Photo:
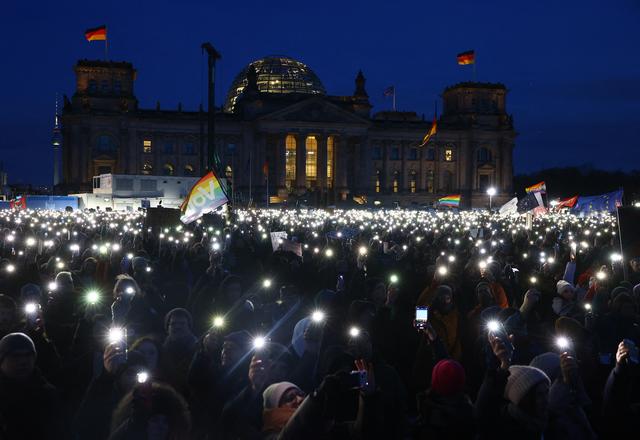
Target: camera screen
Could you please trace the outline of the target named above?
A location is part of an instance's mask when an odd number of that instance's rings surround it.
[[[418,321],[427,321],[428,319],[428,308],[424,307],[426,308],[416,308],[415,316],[415,320]]]

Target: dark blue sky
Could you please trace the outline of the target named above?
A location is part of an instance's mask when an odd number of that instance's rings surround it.
[[[138,70],[136,93],[143,107],[153,107],[158,99],[164,108],[175,108],[180,100],[187,109],[195,109],[203,96],[201,42],[210,40],[223,55],[218,72],[217,102],[219,106],[233,77],[246,63],[268,54],[285,54],[304,61],[318,74],[330,94],[352,94],[358,68],[367,76],[367,89],[377,112],[392,105],[381,96],[385,86],[396,85],[398,108],[432,115],[434,101],[445,86],[472,78],[471,68],[456,65],[455,53],[476,49],[478,80],[504,82],[510,91],[507,103],[519,133],[516,145],[516,174],[548,167],[588,164],[604,169],[635,169],[640,145],[640,66],[639,45],[640,4],[637,0],[585,1],[363,1],[214,1],[210,0],[150,1],[91,0],[50,2],[41,1],[5,2],[0,17],[0,42],[2,101],[0,112],[0,155],[11,182],[49,183],[52,178],[51,130],[56,93],[72,95],[74,88],[73,64],[80,58],[103,58],[103,42],[86,43],[84,29],[106,23],[109,29],[110,59],[131,61]]]

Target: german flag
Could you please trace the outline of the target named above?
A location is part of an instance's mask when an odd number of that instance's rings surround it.
[[[470,50],[470,51],[463,52],[458,54],[457,57],[457,61],[458,65],[465,65],[474,64],[475,62],[475,54],[474,50]]]
[[[434,117],[431,128],[430,129],[425,135],[423,138],[422,143],[418,147],[422,147],[426,145],[430,140],[437,132],[437,120],[435,116]]]
[[[107,31],[106,24],[98,27],[85,30],[85,37],[88,42],[94,41],[103,41],[107,40]]]
[[[459,207],[461,197],[460,193],[456,195],[450,195],[440,198],[439,197],[438,204],[440,206]]]

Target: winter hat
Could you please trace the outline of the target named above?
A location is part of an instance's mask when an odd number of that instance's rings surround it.
[[[539,355],[533,358],[529,365],[533,367],[537,368],[543,371],[549,378],[552,383],[555,379],[559,376],[560,372],[560,357],[557,353],[551,352],[547,352]]]
[[[145,269],[148,265],[148,261],[145,257],[137,256],[132,259],[132,267],[135,272],[139,272],[145,270]]]
[[[556,289],[558,294],[561,294],[564,290],[568,288],[572,290],[573,292],[574,288],[571,283],[568,282],[564,280],[559,280],[556,285]]]
[[[224,337],[224,341],[233,343],[237,345],[243,349],[247,349],[248,350],[251,344],[251,335],[245,330],[242,330],[234,332],[228,334]]]
[[[549,377],[541,370],[535,367],[519,365],[514,365],[508,368],[510,374],[507,381],[504,392],[504,397],[516,405],[520,402],[529,391],[539,384],[545,382],[550,385]]]
[[[618,286],[611,291],[611,300],[613,301],[619,294],[626,293],[627,293],[628,295],[629,291],[627,288],[620,286]]]
[[[299,387],[294,384],[290,382],[279,382],[271,385],[266,388],[263,393],[263,409],[271,409],[279,407],[280,401],[285,393],[292,388],[302,392]]]
[[[311,319],[308,317],[306,317],[297,322],[293,331],[292,339],[291,343],[294,350],[298,357],[302,357],[304,353],[306,345],[304,338],[304,333],[311,324]]]
[[[172,316],[176,314],[186,317],[188,324],[189,329],[193,329],[193,321],[191,313],[187,310],[183,308],[174,308],[167,313],[165,317],[164,324],[165,331],[168,331],[169,323]]]
[[[460,393],[464,389],[465,381],[465,371],[461,364],[454,360],[450,359],[442,359],[434,367],[432,371],[431,388],[439,395],[444,396],[448,396]]]
[[[32,283],[27,283],[21,287],[20,292],[20,296],[23,301],[35,297],[35,301],[39,302],[42,296],[42,292],[41,288],[37,285]]]
[[[17,351],[27,351],[31,353],[35,356],[36,352],[35,345],[30,337],[23,333],[9,333],[0,340],[0,364],[6,356]]]

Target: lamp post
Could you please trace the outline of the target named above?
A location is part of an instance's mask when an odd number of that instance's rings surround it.
[[[496,189],[495,187],[491,187],[487,189],[487,193],[489,197],[489,209],[491,212],[492,206],[492,198],[496,193]]]

